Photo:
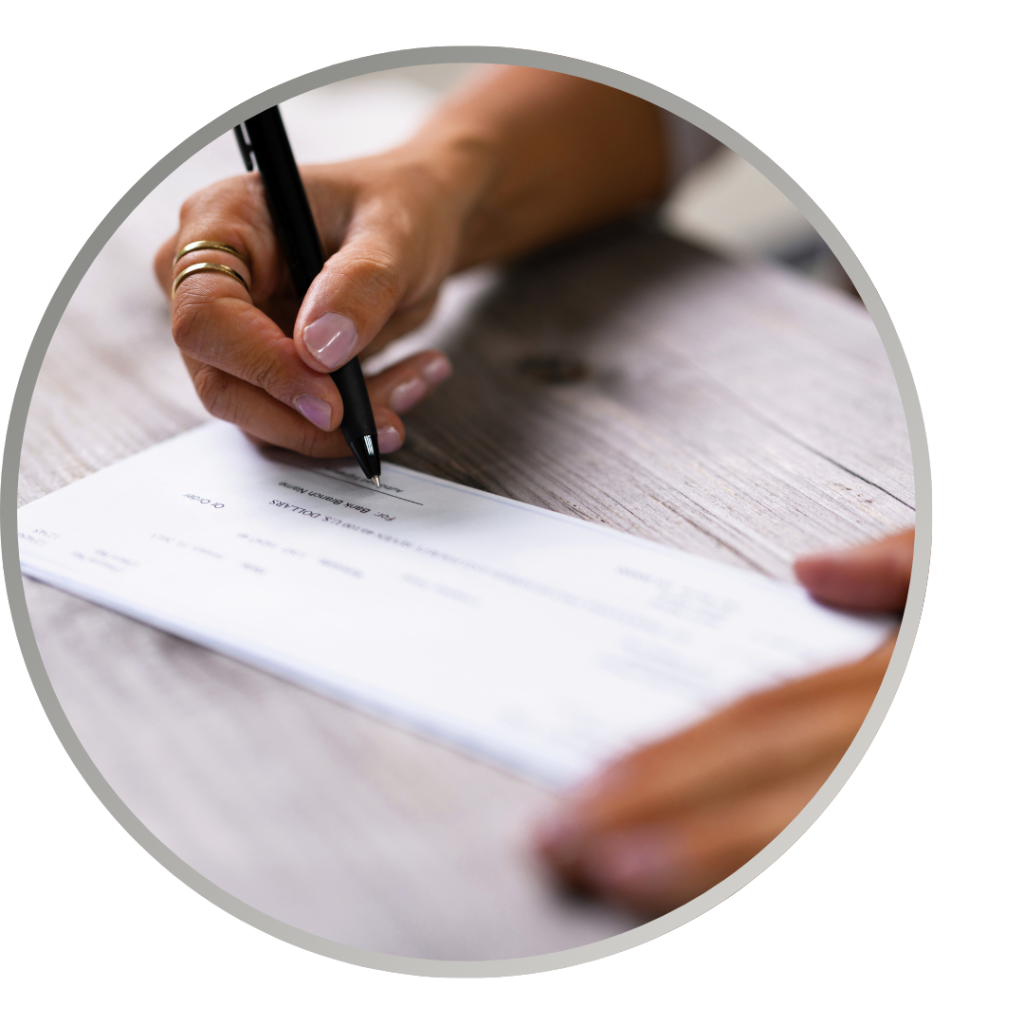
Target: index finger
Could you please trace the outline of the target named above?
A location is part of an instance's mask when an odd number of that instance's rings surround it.
[[[826,761],[838,762],[870,707],[886,670],[894,643],[892,639],[864,660],[822,672],[742,699],[686,731],[643,748],[615,764],[580,789],[541,839],[542,845],[568,854],[586,835],[636,822],[679,808],[708,803],[772,780],[800,774]]]
[[[855,548],[806,556],[797,560],[794,566],[795,575],[815,599],[830,605],[856,610],[887,612],[902,612],[906,602],[914,556],[915,530],[910,529]]]

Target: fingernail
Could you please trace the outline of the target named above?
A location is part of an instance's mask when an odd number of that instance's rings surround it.
[[[672,851],[666,843],[654,838],[610,840],[585,859],[583,869],[588,878],[600,886],[632,888],[654,886],[662,882],[673,870]]]
[[[533,830],[533,840],[535,847],[541,851],[553,854],[565,854],[575,844],[581,833],[577,822],[572,814],[562,811],[540,821]]]
[[[332,371],[343,365],[351,358],[357,344],[357,331],[353,322],[345,316],[332,312],[323,315],[304,329],[303,341],[311,355],[328,371]]]
[[[446,379],[452,373],[452,367],[448,358],[443,355],[439,355],[421,370],[421,377],[430,384],[437,384]]]
[[[390,407],[397,413],[402,414],[410,409],[423,398],[427,390],[427,385],[417,377],[403,383],[396,387],[391,394]]]
[[[610,786],[609,780],[614,778],[614,771],[606,771],[574,786],[565,793],[559,806],[550,816],[540,821],[533,831],[534,841],[538,849],[554,854],[568,856],[587,834],[592,831],[594,823],[594,802],[608,793]]]
[[[378,449],[381,454],[389,454],[398,450],[402,444],[402,439],[398,430],[390,425],[378,428]]]
[[[330,431],[332,407],[325,401],[310,395],[303,394],[294,399],[294,404],[297,410],[310,422],[320,430]]]

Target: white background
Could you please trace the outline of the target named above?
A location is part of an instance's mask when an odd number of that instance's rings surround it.
[[[114,821],[82,781],[47,723],[24,668],[8,617],[0,621],[3,669],[0,752],[4,793],[2,1002],[7,1020],[401,1020],[640,1019],[672,1014],[699,1021],[996,1020],[1012,1015],[1019,973],[1021,668],[1019,656],[1021,328],[1020,61],[1013,3],[946,5],[867,0],[854,5],[808,3],[602,4],[548,0],[357,3],[131,4],[103,0],[90,4],[23,4],[5,15],[2,275],[4,326],[0,358],[0,401],[7,410],[29,342],[60,277],[103,215],[156,160],[209,119],[264,88],[325,65],[377,52],[432,45],[493,44],[557,52],[617,68],[688,99],[725,121],[769,154],[810,193],[857,252],[891,312],[921,393],[934,473],[935,543],[925,615],[908,672],[879,736],[844,791],[798,845],[744,891],[678,932],[611,959],[546,975],[497,980],[438,980],[393,976],[323,959],[264,935],[207,903],[154,862]]]

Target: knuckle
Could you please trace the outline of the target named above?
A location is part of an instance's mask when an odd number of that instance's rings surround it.
[[[397,262],[392,256],[384,253],[362,253],[350,257],[346,260],[343,272],[345,276],[356,281],[376,299],[388,298],[396,301],[402,289],[402,275]]]
[[[294,433],[290,433],[286,446],[301,455],[312,458],[337,458],[351,454],[342,437],[340,430],[329,432],[322,431],[301,419],[299,429]]]
[[[153,262],[153,273],[162,287],[171,269],[171,261],[175,251],[176,241],[176,235],[164,242],[155,254]]]
[[[202,201],[202,192],[190,194],[182,203],[179,210],[179,221],[184,224],[191,220],[197,208]]]
[[[318,432],[314,429],[305,428],[297,441],[295,449],[301,455],[312,458],[319,457],[322,453],[322,441],[318,436]]]
[[[182,243],[201,238],[211,238],[237,246],[247,238],[247,225],[251,223],[256,197],[249,175],[226,179],[199,190],[184,200],[179,211],[180,234]]]
[[[197,394],[205,409],[216,418],[234,422],[235,404],[232,397],[231,381],[227,374],[207,364],[201,364],[193,375],[193,384]]]
[[[243,366],[241,374],[244,379],[266,392],[276,396],[282,394],[283,374],[282,369],[272,353],[268,353],[254,346],[253,350],[248,356],[246,364]]]
[[[240,191],[237,182],[238,178],[229,178],[200,189],[188,196],[183,202],[180,208],[180,219],[183,224],[199,215],[205,215],[209,213],[212,207],[230,206],[234,197]]]
[[[183,353],[197,355],[202,351],[204,340],[207,334],[210,317],[209,303],[198,296],[191,295],[183,290],[175,298],[171,313],[171,331],[174,342]]]

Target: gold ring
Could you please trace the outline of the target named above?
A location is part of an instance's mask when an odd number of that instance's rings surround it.
[[[180,284],[188,277],[196,273],[209,272],[215,272],[227,275],[239,283],[249,292],[249,287],[242,276],[233,269],[225,265],[216,263],[201,262],[190,265],[178,274],[174,280],[171,291],[172,300]]]
[[[202,250],[214,250],[226,252],[236,257],[248,268],[248,263],[241,253],[235,248],[227,244],[209,240],[201,240],[187,244],[178,251],[173,260],[172,267],[177,265],[184,256],[192,252]]]

